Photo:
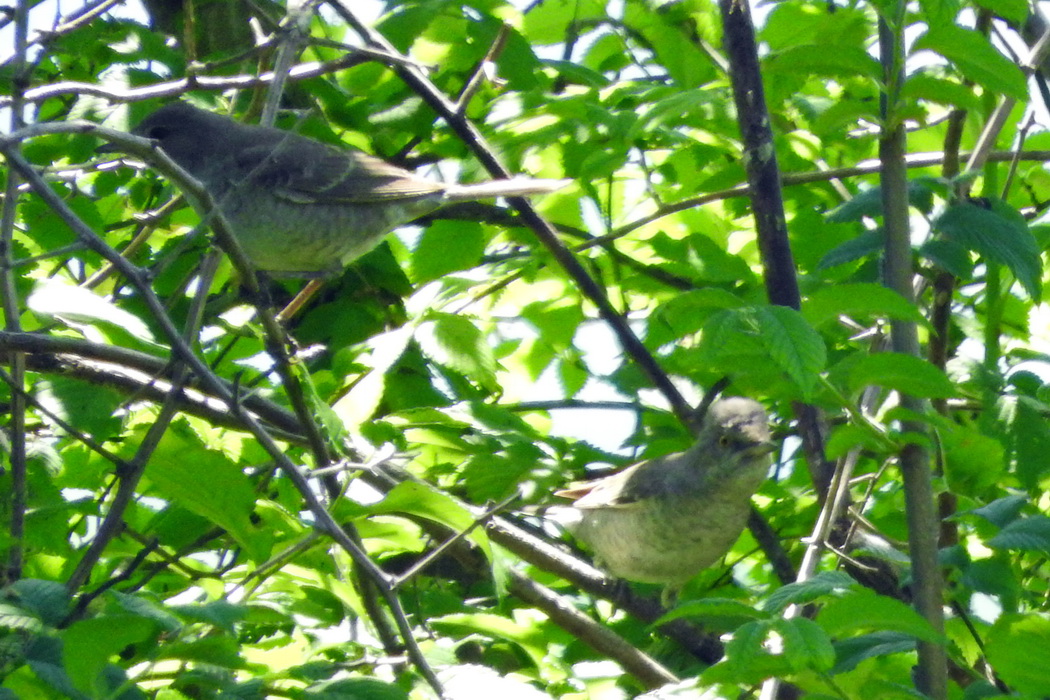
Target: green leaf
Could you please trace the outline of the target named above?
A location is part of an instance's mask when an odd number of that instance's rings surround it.
[[[985,519],[1001,528],[1016,519],[1023,507],[1027,504],[1028,498],[1021,495],[1009,495],[995,500],[982,507],[968,511]]]
[[[924,360],[907,354],[888,352],[882,352],[858,358],[850,367],[849,376],[850,391],[857,392],[870,385],[881,386],[914,396],[926,398],[946,398],[958,395],[958,390],[943,371]]]
[[[547,653],[546,641],[536,626],[526,626],[499,615],[484,613],[464,614],[458,613],[430,619],[429,624],[438,629],[451,630],[465,630],[508,641],[517,645],[530,656],[537,666],[541,666]]]
[[[975,264],[972,259],[972,254],[967,248],[955,241],[946,240],[941,238],[935,238],[925,241],[919,248],[917,254],[963,281],[970,281],[973,277]]]
[[[495,377],[496,369],[496,362],[487,338],[474,320],[468,317],[441,313],[429,314],[429,322],[422,324],[415,337],[423,351],[434,361],[460,372],[477,382],[483,387],[491,390],[499,387]]]
[[[837,660],[832,670],[834,674],[844,673],[852,670],[863,661],[867,659],[914,651],[916,647],[916,641],[913,636],[899,632],[889,631],[880,631],[859,635],[836,641],[834,645]]]
[[[1042,612],[1034,612],[1023,615],[1005,614],[999,618],[985,637],[985,647],[988,659],[997,674],[1013,691],[1033,696],[1050,696],[1050,616]]]
[[[744,301],[732,293],[716,287],[706,287],[702,289],[691,290],[675,295],[655,309],[648,325],[647,342],[652,347],[661,347],[666,344],[698,332],[713,312],[720,310],[743,307]]]
[[[864,232],[842,243],[826,253],[820,261],[817,267],[822,270],[852,262],[866,257],[881,255],[884,245],[884,237],[880,229]]]
[[[52,413],[70,426],[97,439],[108,439],[117,433],[122,423],[121,417],[117,414],[118,408],[124,404],[125,398],[119,393],[108,388],[60,376],[53,376],[36,383],[36,399]]]
[[[1006,468],[1005,452],[1001,441],[983,434],[977,427],[958,424],[950,421],[937,422],[937,433],[944,450],[945,463],[944,468],[945,476],[953,493],[970,496],[983,500],[988,490],[994,487]]]
[[[829,601],[817,615],[817,621],[831,636],[845,636],[867,631],[892,631],[907,634],[921,640],[939,643],[943,642],[942,636],[933,629],[928,622],[910,607],[895,599],[877,594],[867,589],[855,588],[839,598]]]
[[[420,285],[440,278],[451,273],[475,267],[480,261],[485,249],[485,237],[481,226],[475,222],[465,221],[449,221],[441,220],[433,223],[425,229],[412,255],[411,261],[413,282]]]
[[[123,593],[119,591],[111,590],[107,594],[119,603],[121,608],[128,612],[150,620],[166,632],[171,633],[176,631],[182,626],[182,622],[174,615],[162,606],[140,595],[132,595]]]
[[[61,633],[65,669],[77,687],[92,696],[96,696],[103,687],[100,676],[110,659],[129,645],[143,640],[156,629],[153,622],[145,618],[133,615],[110,615],[77,621]]]
[[[761,620],[747,623],[737,628],[725,646],[726,656],[722,661],[707,669],[701,676],[702,685],[709,685],[713,683],[726,683],[737,686],[757,684],[766,678],[790,674],[793,670],[785,656],[771,654],[765,650],[764,643],[773,628],[773,620]]]
[[[988,261],[1005,265],[1014,274],[1030,296],[1037,301],[1040,297],[1042,266],[1040,254],[1034,238],[1023,219],[1016,212],[1005,205],[998,206],[993,203],[994,211],[967,203],[961,203],[948,208],[933,224],[934,228],[948,238],[985,257]]]
[[[1013,25],[1021,26],[1028,17],[1029,13],[1029,4],[1024,0],[976,0],[976,5],[987,9],[996,15],[1008,21]]]
[[[808,580],[783,586],[771,593],[760,607],[768,613],[776,613],[793,604],[805,604],[827,595],[844,591],[857,586],[856,582],[849,576],[842,572],[820,572]]]
[[[815,291],[803,304],[803,314],[814,327],[818,327],[841,316],[860,316],[863,321],[873,317],[885,317],[927,324],[925,318],[914,304],[909,302],[897,292],[881,285],[870,283],[860,283],[825,286]]]
[[[995,556],[970,562],[963,567],[962,585],[976,592],[981,592],[998,598],[1001,605],[1006,610],[1015,609],[1021,590],[1021,581],[1016,577],[1011,555],[1005,552],[1001,552]]]
[[[676,89],[669,91],[667,95],[653,101],[650,109],[645,112],[640,120],[632,126],[631,130],[626,136],[626,140],[633,141],[643,136],[649,130],[656,126],[665,119],[675,125],[695,114],[695,118],[701,118],[711,101],[721,99],[721,94],[718,90],[696,88],[689,90]]]
[[[1040,552],[1046,555],[1050,555],[1050,518],[1040,515],[1020,519],[1009,523],[998,533],[987,542],[988,546],[998,549]]]
[[[143,344],[152,349],[160,348],[146,323],[133,314],[120,308],[108,300],[83,287],[64,283],[55,277],[37,284],[27,301],[28,308],[38,315],[60,320],[66,324],[83,332],[88,339],[102,343],[111,336],[120,344],[133,345]]]
[[[415,333],[415,326],[407,325],[375,336],[368,341],[371,351],[367,361],[371,370],[352,385],[349,392],[332,405],[332,409],[345,425],[358,426],[370,419],[380,404],[387,386],[389,371],[404,354]]]
[[[69,591],[61,584],[55,581],[27,578],[16,581],[9,586],[7,590],[19,607],[31,612],[47,625],[56,626],[68,615],[71,601]]]
[[[549,654],[543,664],[533,669],[519,667],[517,672],[508,673],[498,664],[483,666],[477,663],[458,663],[454,666],[447,666],[442,668],[440,676],[447,698],[464,698],[522,700],[546,700],[553,696],[536,688],[536,677],[544,677],[551,672],[560,673],[564,667],[560,658],[552,658]],[[506,644],[498,643],[490,646],[506,651]],[[557,643],[549,638],[548,645],[552,646]],[[419,693],[413,693],[412,697],[417,698]],[[515,654],[516,659],[520,659],[520,655]]]
[[[788,374],[807,396],[815,389],[826,362],[826,351],[823,340],[806,322],[799,312],[784,306],[753,307],[753,313],[758,325],[758,333],[772,360]]]
[[[747,279],[751,272],[749,265],[743,258],[727,251],[720,245],[709,237],[699,233],[688,236],[685,254],[690,265],[699,279],[710,282],[734,283],[743,279]],[[674,243],[661,245],[661,237],[655,237],[651,240],[655,250],[663,250],[669,259],[674,260],[674,254],[670,249],[678,247]]]
[[[185,426],[174,425],[167,432],[147,465],[146,475],[153,487],[155,495],[175,503],[207,519],[228,532],[254,561],[263,561],[268,557],[270,537],[251,524],[250,517],[255,503],[256,495],[250,481],[240,469],[222,454],[205,448]]]
[[[380,503],[367,507],[370,513],[405,513],[419,516],[445,525],[456,532],[462,532],[476,524],[475,516],[466,508],[446,493],[427,484],[415,481],[406,481],[395,486]],[[491,547],[484,528],[475,526],[468,537],[476,543],[485,552],[487,557],[491,559]]]
[[[217,600],[200,604],[182,605],[171,606],[171,611],[188,622],[199,622],[208,624],[223,630],[232,635],[235,631],[235,624],[244,620],[250,611],[246,605],[232,604],[224,600]]]
[[[229,636],[211,636],[187,642],[178,641],[167,644],[159,648],[158,659],[175,659],[206,664],[226,669],[246,669],[248,665],[241,655],[241,649],[237,640]]]
[[[714,66],[704,48],[698,44],[686,28],[694,19],[689,7],[683,3],[668,3],[658,12],[653,11],[648,5],[629,3],[624,6],[624,19],[640,35],[655,54],[656,58],[669,74],[677,88],[688,89],[711,82],[715,74]]]
[[[830,459],[836,459],[845,455],[854,448],[860,447],[878,452],[884,449],[885,443],[869,429],[855,424],[846,423],[832,427],[831,433],[826,442],[826,456]]]
[[[863,47],[854,45],[840,45],[812,44],[792,47],[778,52],[768,57],[763,63],[763,67],[772,74],[787,73],[794,75],[802,73],[835,77],[849,77],[866,76],[875,80],[880,74],[879,64]]]
[[[38,637],[25,649],[25,657],[31,669],[44,684],[59,692],[62,697],[73,698],[84,698],[64,668],[63,647],[61,640],[56,637]],[[52,694],[43,697],[54,697]]]
[[[826,218],[829,223],[861,222],[865,217],[872,218],[881,217],[883,212],[881,188],[876,186],[858,192],[854,197],[826,214]],[[932,211],[934,194],[947,195],[947,188],[943,181],[935,178],[919,177],[908,180],[907,186],[909,205],[925,213]]]
[[[817,623],[802,617],[795,617],[789,620],[781,619],[776,620],[773,627],[781,636],[783,643],[783,653],[793,668],[799,671],[806,669],[821,671],[827,671],[833,666],[835,659],[835,652],[829,636]]]
[[[562,350],[571,347],[574,338],[579,326],[585,318],[582,308],[579,304],[567,303],[563,300],[544,300],[529,303],[522,308],[521,316],[535,327],[543,341],[557,350]]]
[[[707,598],[681,603],[652,623],[651,627],[658,627],[675,619],[688,618],[703,621],[708,621],[714,618],[726,618],[739,619],[743,621],[769,618],[769,613],[737,600],[722,598]]]
[[[919,72],[908,77],[902,89],[902,98],[906,100],[924,100],[948,106],[958,107],[962,109],[975,110],[980,108],[980,100],[973,90],[959,82],[937,77],[926,72]]]
[[[926,49],[940,54],[954,64],[961,74],[995,94],[1003,94],[1018,100],[1026,100],[1028,95],[1026,78],[1018,66],[998,52],[987,37],[976,31],[947,23],[941,23],[930,26],[926,34],[918,38],[913,46],[913,54]]]
[[[557,71],[568,80],[589,87],[604,87],[610,84],[610,80],[600,73],[585,66],[571,62],[551,59],[542,61],[542,65],[549,67]]]
[[[38,633],[44,631],[46,627],[37,615],[29,614],[25,609],[6,603],[0,603],[0,630],[7,632],[16,630],[28,633]]]
[[[537,6],[524,17],[524,33],[529,40],[541,45],[560,42],[564,39],[570,26],[588,19],[606,19],[606,8],[604,2],[597,0],[584,0],[578,1],[558,0],[553,2],[545,2]]]
[[[592,375],[585,363],[582,353],[573,348],[564,352],[562,356],[557,359],[556,364],[557,376],[564,398],[574,398],[591,381]]]
[[[327,402],[319,393],[315,380],[303,363],[293,362],[290,369],[296,376],[302,388],[305,401],[309,411],[317,422],[326,441],[336,449],[347,442],[349,432],[340,415]]]
[[[479,503],[503,499],[513,493],[517,484],[539,464],[543,456],[533,443],[517,443],[509,446],[499,454],[485,453],[474,455],[463,468],[463,481],[469,493],[471,501]]]
[[[857,7],[844,7],[834,13],[818,12],[802,4],[778,3],[762,23],[762,41],[776,52],[788,47],[803,45],[826,45],[832,42],[835,46],[848,45],[861,45],[872,30],[872,18]]]
[[[1023,488],[1035,492],[1040,482],[1050,471],[1050,460],[1046,459],[1050,452],[1050,427],[1045,417],[1045,405],[1040,402],[1021,395],[1017,401],[1015,413],[1009,427],[1012,446],[1014,450],[1017,476]]]
[[[732,659],[735,664],[745,665],[753,663],[766,654],[764,647],[764,642],[775,621],[770,619],[768,620],[758,620],[744,624],[737,629],[730,640],[726,645],[726,656]]]

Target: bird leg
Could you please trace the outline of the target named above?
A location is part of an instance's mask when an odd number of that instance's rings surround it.
[[[288,305],[277,314],[276,319],[279,323],[284,324],[296,315],[306,303],[310,299],[314,296],[324,283],[324,280],[320,278],[315,278],[310,280],[306,286],[296,295]]]

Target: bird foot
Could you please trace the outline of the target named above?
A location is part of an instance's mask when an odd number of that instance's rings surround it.
[[[664,587],[663,591],[661,593],[660,602],[661,606],[668,610],[673,608],[677,605],[678,597],[682,586],[675,586],[669,585]]]

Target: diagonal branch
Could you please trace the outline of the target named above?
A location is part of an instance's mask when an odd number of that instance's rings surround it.
[[[291,461],[253,415],[243,409],[236,396],[193,351],[166,314],[162,304],[141,272],[91,230],[47,184],[35,168],[17,152],[17,142],[9,138],[0,138],[0,151],[40,197],[73,231],[86,246],[113,264],[138,292],[149,311],[154,315],[163,334],[172,347],[175,357],[186,363],[208,389],[225,402],[231,413],[241,420],[299,492],[319,529],[329,534],[376,583],[389,607],[402,613],[394,615],[410,656],[423,674],[428,674],[429,668],[415,639],[396,595],[390,587],[387,576],[335,521],[312,489],[303,471]],[[148,141],[110,130],[122,142],[148,160],[161,171],[198,196],[215,211],[210,195],[161,152],[154,150]],[[248,285],[252,280],[259,289],[253,271],[234,241],[227,251]],[[233,237],[221,213],[217,213],[213,226],[222,243],[232,241]],[[440,683],[431,672],[428,681],[433,687],[440,688]]]
[[[516,197],[509,199],[524,221],[597,309],[600,315],[612,328],[625,352],[635,361],[667,401],[676,415],[687,425],[691,409],[671,380],[630,327],[626,319],[612,305],[603,289],[558,238],[556,232],[527,199]],[[398,75],[444,119],[494,178],[508,178],[512,175],[499,160],[494,151],[474,124],[459,114],[455,103],[450,100],[417,68],[402,60],[393,67]],[[391,44],[380,34],[358,19],[350,3],[345,0],[336,0],[329,3],[370,45],[388,53],[397,53]]]
[[[66,584],[66,588],[71,594],[77,591],[88,579],[92,570],[111,540],[117,536],[124,525],[124,516],[136,493],[138,484],[144,474],[150,458],[176,415],[178,408],[177,396],[181,394],[187,371],[184,363],[176,363],[172,371],[173,377],[170,388],[158,415],[139,444],[133,457],[118,469],[119,486],[109,508],[87,550],[81,558]],[[193,301],[193,307],[184,331],[184,337],[188,343],[195,342],[203,314],[204,303],[219,261],[217,255],[208,256],[201,274],[202,282]]]

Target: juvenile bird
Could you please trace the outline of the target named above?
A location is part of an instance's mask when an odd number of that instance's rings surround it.
[[[771,439],[766,412],[758,402],[733,396],[715,402],[708,408],[698,440],[689,450],[636,464],[614,475],[555,493],[574,500],[580,516],[569,530],[594,550],[597,564],[616,576],[641,582],[666,584],[663,600],[666,605],[685,582],[724,555],[737,539],[748,519],[750,497],[767,476],[775,446]]]
[[[177,101],[154,111],[132,130],[134,134],[155,140],[168,156],[202,183],[218,204],[243,250],[257,267],[276,276],[307,278],[332,275],[377,245],[391,231],[448,203],[508,196],[526,196],[554,191],[565,185],[565,181],[522,178],[463,185],[431,181],[364,153],[336,148],[288,131],[242,123]],[[101,152],[115,150],[105,145]]]

